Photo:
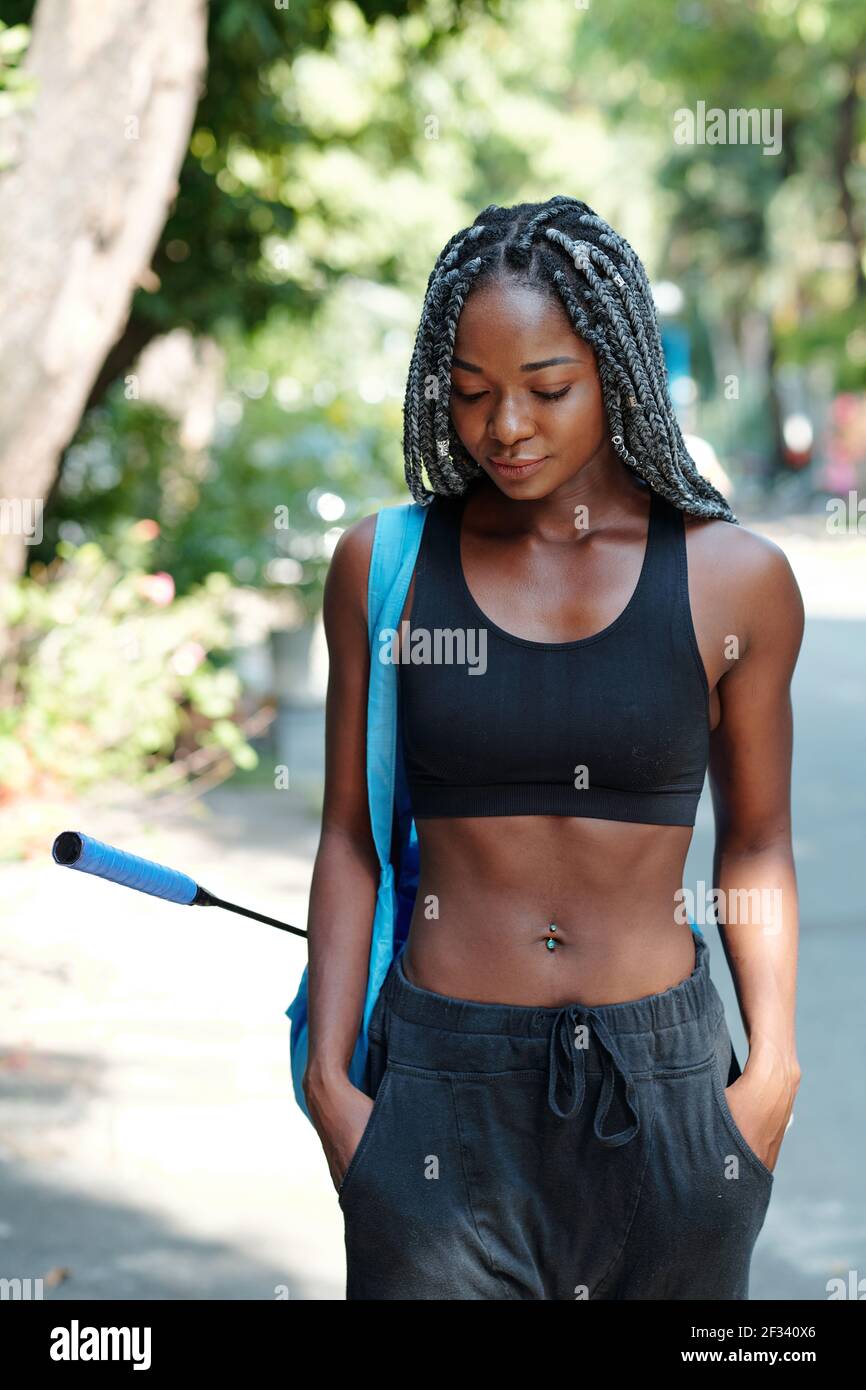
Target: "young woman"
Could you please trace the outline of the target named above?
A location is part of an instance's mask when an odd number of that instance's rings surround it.
[[[752,1246],[763,1224],[800,1075],[795,1042],[797,905],[790,822],[791,680],[804,626],[801,596],[782,550],[739,526],[725,499],[694,469],[671,406],[650,286],[635,251],[583,202],[559,196],[546,203],[488,208],[446,245],[431,274],[409,376],[405,413],[406,476],[413,499],[429,507],[400,631],[471,633],[476,666],[447,659],[399,665],[400,736],[420,849],[420,879],[406,947],[391,966],[371,1019],[367,1090],[351,1085],[347,1073],[363,1004],[379,866],[370,840],[365,745],[369,650],[365,594],[376,515],[347,529],[335,550],[327,582],[325,620],[330,653],[325,806],[310,909],[310,1048],[303,1090],[345,1212],[349,1299],[747,1299]],[[741,1074],[708,966],[708,946],[682,911],[682,874],[707,765],[717,826],[714,871],[720,928],[750,1046]]]

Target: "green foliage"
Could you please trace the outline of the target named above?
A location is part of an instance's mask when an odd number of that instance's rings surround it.
[[[0,19],[0,93],[13,93],[26,84],[26,79],[20,67],[30,42],[30,28],[25,24],[8,25]],[[1,110],[5,115],[9,108],[5,103]]]
[[[129,336],[139,339],[181,324],[200,332],[213,330],[227,318],[250,329],[276,304],[304,313],[335,278],[326,256],[316,261],[320,284],[303,286],[291,276],[267,273],[271,244],[292,231],[305,208],[286,193],[298,153],[310,137],[286,99],[294,59],[301,53],[321,51],[341,35],[363,33],[369,21],[410,19],[412,26],[407,50],[432,62],[441,42],[485,10],[483,0],[335,0],[292,0],[278,7],[274,0],[208,0],[207,78],[195,119],[193,136],[180,175],[178,193],[152,263],[160,284],[155,292],[140,290],[133,301]],[[35,10],[35,0],[3,0],[7,21],[25,32]]]
[[[300,159],[310,146],[321,151],[328,133],[318,134],[299,120],[292,99],[294,62],[300,57],[361,37],[369,53],[373,45],[366,25],[386,17],[419,16],[404,52],[409,69],[414,58],[434,59],[441,41],[459,28],[464,13],[480,7],[450,0],[435,6],[391,0],[336,1],[294,0],[283,9],[255,0],[210,0],[207,79],[179,182],[179,191],[152,264],[160,284],[156,293],[140,290],[133,301],[132,319],[162,331],[179,323],[198,331],[214,331],[228,318],[247,329],[259,324],[275,305],[302,315],[310,311],[340,274],[326,251],[314,257],[315,275],[303,280],[279,266],[279,248],[309,209],[298,182]],[[337,130],[337,139],[360,151],[368,146],[369,132],[356,127]],[[319,107],[345,105],[349,93],[338,83]],[[384,263],[375,257],[372,263],[381,270]]]
[[[864,169],[866,66],[862,0],[769,0],[759,5],[726,5],[707,0],[683,0],[672,9],[667,0],[607,0],[580,29],[580,54],[601,80],[599,100],[624,135],[636,130],[652,134],[666,152],[658,168],[668,230],[667,257],[660,268],[675,278],[689,276],[711,322],[725,318],[733,329],[743,315],[756,308],[767,313],[786,361],[808,362],[813,345],[819,345],[840,389],[865,381],[857,339],[851,355],[847,306],[856,299],[861,320],[866,294],[866,173]],[[757,109],[781,118],[781,150],[766,155],[759,144],[675,144],[671,134],[677,109],[695,109],[698,102],[723,111]]]
[[[175,599],[171,575],[148,572],[145,565],[155,523],[142,522],[117,541],[119,560],[110,560],[93,541],[77,546],[61,540],[56,560],[3,590],[0,611],[8,636],[3,665],[0,722],[0,790],[7,797],[61,787],[79,792],[115,780],[151,791],[161,786],[160,774],[172,759],[201,747],[224,747],[239,766],[252,766],[257,758],[233,721],[241,686],[235,673],[224,663],[230,638],[230,582],[215,573],[184,597]]]
[[[0,20],[0,122],[19,110],[26,108],[32,100],[35,92],[35,85],[21,66],[30,40],[30,28],[24,23],[9,25]],[[0,171],[8,165],[8,154],[0,141]]]
[[[819,360],[829,364],[834,371],[835,383],[839,391],[863,391],[866,387],[866,330],[862,306],[856,303],[815,313],[803,324],[790,325],[787,330],[783,327],[779,337],[779,362],[806,365]]]
[[[95,539],[113,561],[127,565],[129,526],[139,518],[159,518],[160,531],[150,556],[153,567],[171,572],[179,594],[185,594],[208,574],[219,570],[240,583],[288,590],[306,616],[319,611],[323,581],[338,531],[377,505],[397,498],[403,489],[401,454],[403,362],[410,340],[412,304],[407,296],[383,295],[382,288],[351,280],[301,328],[286,315],[275,315],[256,334],[224,333],[228,374],[219,404],[216,437],[206,453],[184,451],[175,422],[155,406],[127,398],[117,382],[100,407],[91,411],[67,456],[61,482],[45,514],[43,543],[33,548],[32,561],[48,562],[58,541]]]
[[[724,446],[729,461],[756,448],[769,462],[776,447],[768,396],[772,358],[808,365],[816,355],[830,361],[836,384],[853,389],[866,381],[855,268],[863,256],[865,62],[860,0],[770,0],[749,8],[698,0],[607,1],[582,7],[557,0],[416,0],[292,0],[285,8],[255,0],[210,0],[208,74],[173,207],[154,259],[159,288],[136,293],[130,327],[104,380],[125,369],[148,336],[180,325],[214,334],[230,355],[217,435],[206,459],[185,455],[171,420],[113,387],[86,416],[45,513],[44,561],[59,537],[99,539],[110,555],[131,519],[157,516],[156,562],[174,575],[181,594],[216,569],[243,583],[288,586],[308,613],[317,608],[334,530],[403,492],[401,391],[427,275],[442,244],[485,205],[570,193],[587,199],[638,247],[653,278],[670,277],[683,289],[701,396],[696,428]],[[755,145],[676,145],[673,114],[700,101],[709,106],[783,108],[783,148],[772,158]],[[762,367],[744,352],[743,322],[757,313],[769,326],[769,349]],[[342,498],[346,511],[331,520],[317,510],[323,491]],[[8,21],[27,24],[33,0],[6,0]],[[737,406],[719,396],[727,373],[745,378]],[[386,307],[347,297],[347,287],[377,287]],[[288,507],[290,525],[284,532],[273,523],[276,507]],[[387,391],[367,390],[367,376],[388,376]]]

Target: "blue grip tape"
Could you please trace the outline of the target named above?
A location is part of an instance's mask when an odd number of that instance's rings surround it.
[[[178,904],[190,905],[198,892],[198,885],[187,875],[168,867],[125,852],[78,832],[65,832],[54,841],[52,852],[55,862]],[[76,840],[80,842],[80,852],[76,853]]]

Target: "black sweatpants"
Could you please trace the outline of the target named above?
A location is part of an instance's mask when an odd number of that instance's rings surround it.
[[[594,1007],[539,1008],[463,1001],[428,991],[409,983],[399,957],[393,962],[371,1018],[366,1090],[375,1104],[338,1192],[345,1221],[348,1299],[397,1300],[748,1299],[751,1254],[766,1214],[775,1178],[737,1129],[724,1091],[740,1074],[719,995],[709,976],[709,947],[695,934],[696,962],[691,976],[664,992],[627,1002]]]

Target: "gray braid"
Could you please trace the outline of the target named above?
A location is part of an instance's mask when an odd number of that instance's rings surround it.
[[[507,278],[543,289],[560,300],[575,333],[593,348],[613,446],[621,460],[661,495],[687,514],[738,521],[725,498],[698,470],[686,448],[670,397],[667,372],[651,288],[644,268],[634,249],[584,202],[559,194],[544,203],[485,208],[473,225],[456,233],[441,251],[430,275],[408,374],[404,406],[403,442],[406,480],[414,500],[426,505],[438,494],[460,495],[482,471],[462,446],[450,418],[451,371],[458,321],[469,293],[482,282]],[[422,477],[425,472],[433,488],[428,492]]]

